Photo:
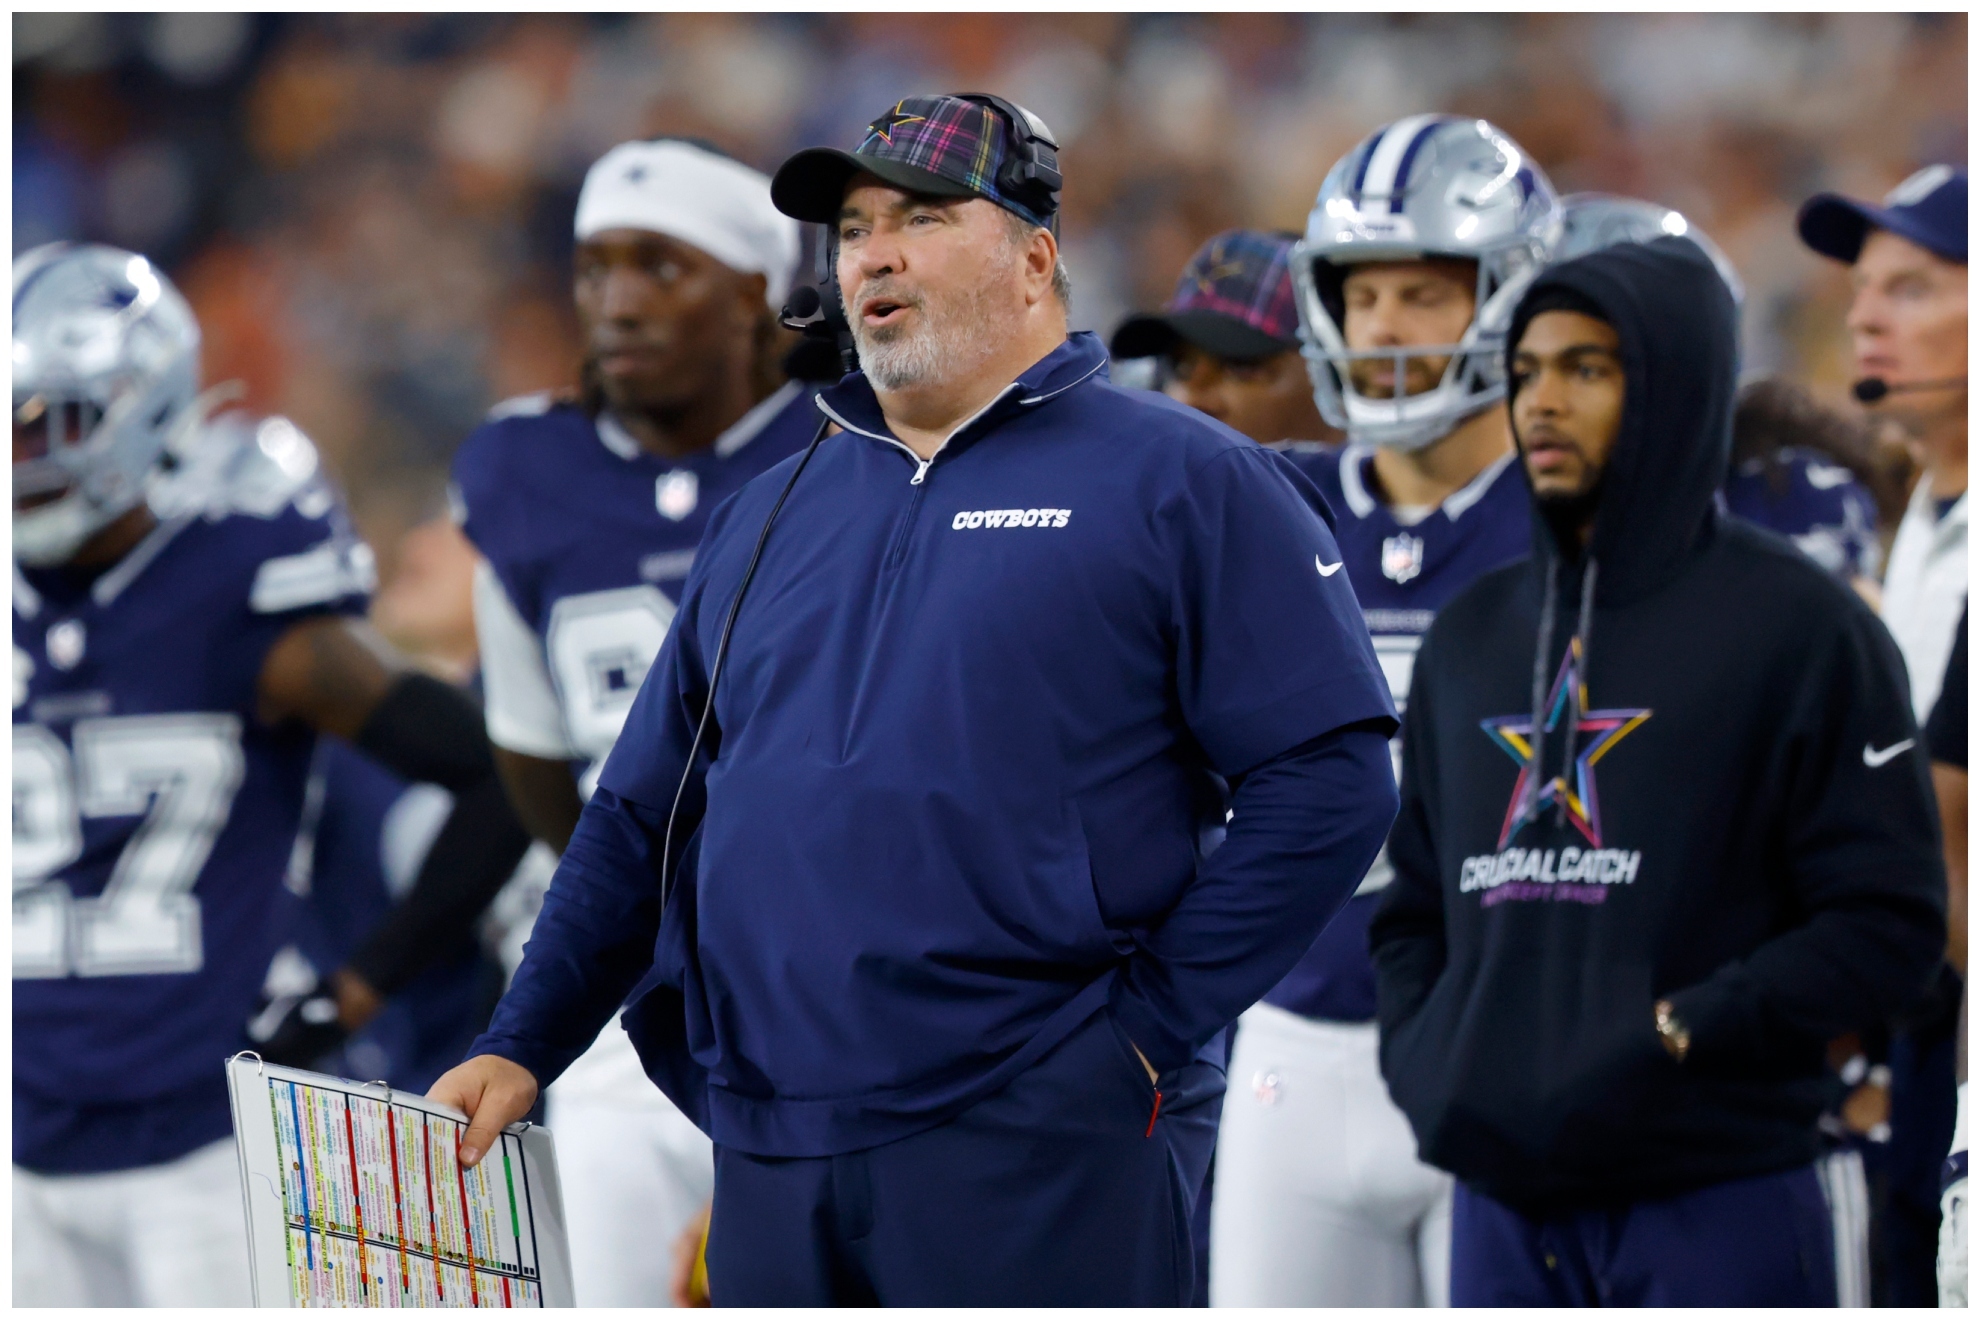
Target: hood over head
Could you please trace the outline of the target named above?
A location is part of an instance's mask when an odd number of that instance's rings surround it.
[[[1540,575],[1541,606],[1531,687],[1531,729],[1524,794],[1516,808],[1523,819],[1537,816],[1552,746],[1563,769],[1572,759],[1581,710],[1588,707],[1595,607],[1637,599],[1678,575],[1715,526],[1714,498],[1728,463],[1737,370],[1736,308],[1727,286],[1702,248],[1680,238],[1610,246],[1553,267],[1536,280],[1515,310],[1506,344],[1508,381],[1512,381],[1512,358],[1530,319],[1554,309],[1592,311],[1615,330],[1625,378],[1625,399],[1619,432],[1600,480],[1591,535],[1585,553],[1576,538],[1563,539],[1534,500],[1535,567]],[[1578,680],[1560,685],[1565,710],[1549,711],[1557,626],[1564,603],[1574,624],[1561,674],[1571,665]],[[1564,824],[1564,793],[1555,799],[1556,825]]]
[[[1603,474],[1588,555],[1600,567],[1595,599],[1605,605],[1639,597],[1675,575],[1712,526],[1714,494],[1722,483],[1728,460],[1738,371],[1737,308],[1710,259],[1683,238],[1607,247],[1549,269],[1536,280],[1515,311],[1506,349],[1508,365],[1531,316],[1567,301],[1591,303],[1616,331],[1627,385],[1620,431]],[[1544,519],[1535,514],[1536,563],[1563,555],[1571,562],[1582,558],[1579,546],[1562,546]]]

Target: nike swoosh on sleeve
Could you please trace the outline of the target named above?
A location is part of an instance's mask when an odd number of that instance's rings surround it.
[[[1888,763],[1902,752],[1914,746],[1916,739],[1906,739],[1880,751],[1875,749],[1867,742],[1862,753],[1863,763],[1870,768],[1879,768]]]
[[[1330,577],[1342,568],[1344,561],[1338,561],[1330,565],[1323,563],[1317,554],[1315,560],[1316,569],[1322,577]]]

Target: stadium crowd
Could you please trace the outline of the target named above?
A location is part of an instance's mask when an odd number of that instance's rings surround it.
[[[91,1295],[86,1259],[118,1260],[126,1299],[171,1296],[203,1249],[106,1245],[89,1201],[131,1174],[217,1178],[206,1081],[133,1097],[176,1064],[96,1045],[87,1015],[129,1013],[118,978],[180,974],[182,1017],[228,1001],[217,969],[286,930],[242,1035],[269,1057],[425,1088],[489,1124],[548,1113],[576,1200],[581,1302],[1067,1300],[1231,1304],[1964,1303],[1965,171],[1963,17],[1515,18],[667,16],[633,19],[16,16],[16,590],[16,851],[16,1300]],[[100,804],[64,835],[65,766],[124,703],[110,642],[197,572],[243,576],[252,661],[184,708],[248,711],[248,779],[278,788],[256,824],[223,834],[197,892],[214,908],[293,838],[286,897],[225,900],[260,923],[226,950],[94,954],[95,906],[43,923],[103,861]],[[983,629],[996,578],[937,549],[973,528],[1068,526],[1113,525],[1031,589],[1056,628],[955,652],[877,611],[862,642],[788,606],[738,635],[741,697],[718,685],[751,582],[819,572],[833,601],[931,555],[900,587],[938,638]],[[104,416],[40,357],[96,286],[174,346],[148,501],[66,457]],[[1093,937],[1028,889],[994,898],[990,935],[936,922],[885,877],[1066,849],[1017,748],[1112,722],[1059,770],[1116,968],[1092,981]],[[817,873],[830,907],[700,889],[690,956],[652,935],[684,838],[702,878]],[[1601,910],[1636,901],[1647,785],[1685,783],[1658,820],[1689,885],[1654,921]],[[1175,627],[1145,663],[1193,666],[1179,688],[1080,687],[1078,660]],[[853,691],[888,767],[791,773]],[[1179,572],[1176,620],[1153,628],[1087,577],[1134,553],[1139,575]],[[1080,1105],[1144,1101],[1169,1158],[1086,1131]],[[924,499],[990,503],[1049,469],[1071,507],[917,513]],[[942,781],[964,810],[889,836],[878,806]],[[832,547],[801,569],[768,533],[816,456],[784,542]],[[1125,771],[1120,748],[1184,724],[1186,740]],[[960,281],[974,335],[944,340],[947,281]],[[1128,486],[1174,525],[1144,548]],[[853,971],[933,946],[911,979]],[[923,86],[986,86],[1018,102],[923,95]],[[790,294],[831,274],[845,306]],[[775,802],[782,833],[735,830]],[[790,1011],[845,994],[842,1019]]]
[[[1597,189],[1674,205],[1717,239],[1748,285],[1743,342],[1749,371],[1786,373],[1838,401],[1850,377],[1835,326],[1848,293],[1838,271],[1784,238],[1801,198],[1825,188],[1876,197],[1919,161],[1963,159],[1967,142],[1964,15],[1541,16],[1051,15],[560,16],[60,15],[15,19],[14,252],[56,237],[88,237],[155,254],[183,285],[207,329],[209,378],[244,380],[254,408],[290,415],[323,449],[391,579],[398,533],[434,506],[451,449],[494,401],[572,380],[568,218],[586,167],[614,142],[657,133],[698,134],[764,170],[806,143],[842,140],[901,90],[975,85],[1012,96],[1051,123],[1067,148],[1066,253],[1079,281],[1074,327],[1108,332],[1127,312],[1159,305],[1188,256],[1210,235],[1235,226],[1300,229],[1320,175],[1373,125],[1424,109],[1481,114],[1525,144],[1563,192]]]

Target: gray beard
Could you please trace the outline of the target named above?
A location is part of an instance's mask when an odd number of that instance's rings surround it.
[[[925,296],[917,304],[925,319],[917,331],[895,326],[872,332],[856,322],[851,328],[862,369],[875,388],[889,392],[941,384],[967,376],[993,354],[1000,337],[1011,328],[1000,324],[989,282],[933,306]]]

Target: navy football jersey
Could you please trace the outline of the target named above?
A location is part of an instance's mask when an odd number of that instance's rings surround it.
[[[1730,512],[1790,538],[1823,568],[1845,580],[1860,576],[1873,580],[1880,578],[1881,552],[1874,499],[1848,469],[1835,464],[1818,452],[1790,447],[1776,456],[1778,461],[1748,460],[1730,473],[1724,488],[1724,501]]]
[[[759,404],[704,451],[671,461],[645,451],[606,413],[595,421],[580,408],[538,395],[504,405],[461,444],[453,468],[456,515],[500,591],[477,584],[477,627],[483,638],[489,733],[499,747],[588,767],[582,786],[586,795],[670,626],[677,599],[711,511],[744,483],[808,445],[821,420],[806,389],[792,382]],[[518,701],[518,686],[540,691],[541,701]]]
[[[1512,454],[1505,456],[1420,519],[1406,524],[1372,493],[1372,449],[1353,445],[1340,449],[1305,442],[1277,446],[1318,485],[1336,514],[1335,536],[1398,711],[1407,719],[1406,703],[1416,654],[1436,611],[1484,573],[1531,554],[1530,495]],[[1341,1021],[1368,1021],[1376,1016],[1374,969],[1368,950],[1368,927],[1379,891],[1393,879],[1385,850],[1347,907],[1329,924],[1308,954],[1266,998],[1266,1002],[1306,1016]],[[1391,750],[1400,757],[1400,737]]]
[[[292,912],[282,885],[297,832],[315,734],[294,722],[271,727],[256,718],[257,681],[269,648],[285,630],[312,614],[362,612],[372,578],[369,550],[353,537],[332,495],[316,477],[315,451],[286,421],[216,423],[198,499],[182,498],[138,546],[100,576],[14,566],[13,1062],[16,1163],[53,1173],[136,1167],[171,1159],[230,1131],[221,1061],[247,1044],[245,1026]]]

